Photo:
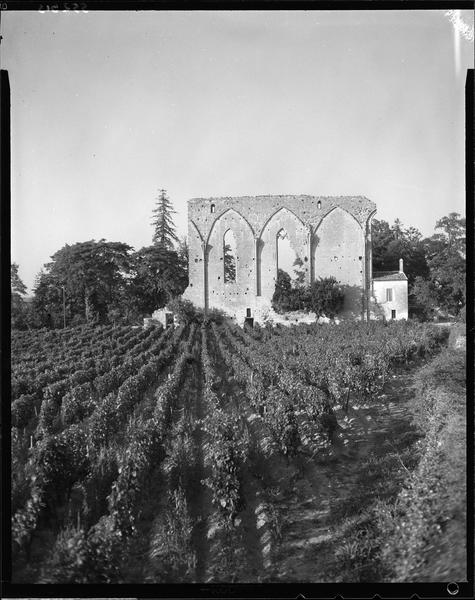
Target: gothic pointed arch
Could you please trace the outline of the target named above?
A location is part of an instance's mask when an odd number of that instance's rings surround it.
[[[291,219],[292,217],[304,227],[305,225],[301,218],[297,216],[295,212],[284,206],[281,206],[268,217],[265,221],[259,233],[259,238],[261,238],[265,230],[269,223],[275,219],[280,217],[280,219],[285,224],[286,219],[281,217],[285,217],[287,214]]]
[[[283,230],[296,257],[302,261],[304,274],[304,278],[308,279],[309,266],[308,245],[308,229],[301,219],[291,210],[283,205],[271,215],[265,222],[260,232],[257,257],[260,280],[260,295],[271,299],[274,293],[279,259],[278,254],[278,233]]]
[[[246,225],[249,229],[254,238],[254,231],[252,227],[248,221],[244,218],[242,214],[233,208],[228,208],[218,215],[211,226],[208,236],[207,241],[208,243],[211,238],[214,230],[220,223],[230,223],[229,227],[233,228],[232,227],[232,223],[236,220],[231,217],[235,217]]]
[[[220,213],[213,223],[207,241],[208,254],[207,263],[207,269],[209,285],[209,297],[210,305],[228,307],[240,302],[247,296],[251,297],[255,289],[255,279],[254,232],[248,221],[235,209],[230,208]],[[234,238],[235,247],[232,256],[232,267],[230,267],[229,257],[225,252],[225,236],[231,231]],[[229,278],[229,268],[234,269],[233,277]]]
[[[345,302],[347,306],[359,306],[362,302],[362,292],[364,288],[366,273],[366,257],[365,236],[361,226],[357,219],[342,207],[336,207],[331,209],[319,223],[315,230],[313,248],[313,279],[333,277],[345,288]]]
[[[201,243],[205,242],[204,241],[203,237],[198,227],[193,220],[190,219],[189,221],[194,230],[195,233],[197,234],[199,238]]]
[[[325,220],[335,211],[340,211],[346,213],[357,224],[360,229],[362,229],[361,223],[358,220],[352,213],[348,211],[344,208],[339,206],[334,206],[327,211],[316,223],[313,227],[313,232],[317,232],[320,227]]]

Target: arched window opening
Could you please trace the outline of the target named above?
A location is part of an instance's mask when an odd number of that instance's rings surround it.
[[[211,204],[211,208],[210,211],[211,213],[215,213],[215,204]]]
[[[236,241],[233,233],[230,229],[226,231],[223,240],[223,252],[224,274],[224,283],[236,283]]]
[[[317,208],[320,209],[321,209],[321,203],[320,199],[317,203]]]
[[[287,232],[282,228],[277,234],[277,246],[276,250],[277,266],[277,274],[279,269],[287,273],[292,281],[296,284],[304,283],[304,277],[303,262],[297,255],[290,242]]]

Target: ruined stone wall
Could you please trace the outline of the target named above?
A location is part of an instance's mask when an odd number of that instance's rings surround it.
[[[313,238],[313,278],[334,276],[345,288],[345,298],[344,309],[348,311],[357,309],[362,301],[361,295],[363,287],[365,263],[365,239],[361,227],[354,217],[338,206],[323,219],[316,228]]]
[[[282,207],[265,221],[261,230],[258,243],[258,262],[260,269],[260,295],[265,298],[272,298],[275,288],[277,273],[277,236],[280,230],[284,230],[296,255],[303,261],[303,266],[305,270],[306,280],[309,281],[309,252],[308,241],[309,227],[302,222],[296,214],[286,207]]]
[[[367,271],[370,260],[369,223],[376,210],[376,205],[365,197],[268,196],[194,199],[188,202],[189,286],[183,296],[199,306],[220,308],[232,314],[249,308],[253,311],[270,304],[277,275],[277,234],[284,230],[296,255],[301,258],[307,284],[319,277],[333,276],[346,287],[345,308],[360,313],[362,309],[362,293],[369,280]],[[224,235],[231,229],[236,239],[236,282],[224,283]]]

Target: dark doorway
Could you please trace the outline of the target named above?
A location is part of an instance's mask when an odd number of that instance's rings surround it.
[[[391,310],[391,317],[392,319],[396,319],[396,310],[392,309],[394,310]]]
[[[251,308],[247,308],[246,311],[246,316],[245,320],[244,325],[253,328],[253,323],[254,319],[251,316]]]

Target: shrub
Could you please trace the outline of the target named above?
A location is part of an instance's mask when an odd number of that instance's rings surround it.
[[[342,290],[334,277],[322,278],[314,282],[309,286],[305,286],[299,285],[293,288],[290,276],[279,268],[274,294],[272,298],[272,306],[276,312],[280,313],[297,310],[302,310],[315,312],[318,317],[324,315],[327,317],[332,318],[341,311],[343,305],[344,295]]]
[[[287,311],[294,310],[295,298],[295,294],[292,288],[290,275],[279,268],[274,293],[272,299],[272,306],[276,312],[281,313]]]
[[[335,277],[328,277],[314,281],[310,287],[308,302],[306,308],[314,312],[319,316],[324,315],[332,319],[342,309],[344,297],[342,289],[338,285]]]
[[[53,546],[42,574],[40,577],[40,583],[59,583],[63,584],[76,583],[88,583],[87,572],[88,574],[87,561],[87,542],[85,533],[83,529],[79,529],[68,527],[59,533]]]
[[[61,416],[64,425],[69,425],[73,423],[78,423],[91,414],[94,409],[95,405],[93,394],[93,388],[91,383],[87,382],[77,386],[67,392],[63,398],[61,409]]]
[[[98,523],[89,530],[87,538],[87,545],[90,569],[89,576],[91,582],[98,583],[116,583],[120,582],[120,568],[123,554],[125,550],[124,541],[120,531],[116,528],[113,517],[107,515],[100,518]]]
[[[165,516],[156,523],[152,536],[149,555],[152,562],[156,567],[156,576],[162,581],[175,581],[179,579],[191,581],[196,565],[196,554],[191,545],[191,539],[193,528],[185,495],[183,489],[179,488],[169,493],[168,506]]]
[[[209,309],[205,319],[207,322],[212,321],[213,321],[218,324],[222,323],[225,319],[230,318],[224,312],[218,309],[215,308]]]
[[[12,425],[20,429],[25,427],[34,414],[35,408],[35,396],[24,394],[14,401],[11,406],[11,413]]]
[[[200,312],[191,301],[185,300],[181,298],[174,298],[167,303],[167,308],[172,312],[177,315],[180,321],[186,324],[196,321],[200,321]]]

